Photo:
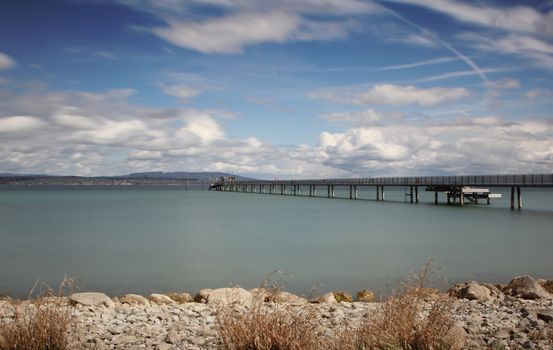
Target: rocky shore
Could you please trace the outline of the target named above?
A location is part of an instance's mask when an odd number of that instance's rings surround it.
[[[355,299],[345,292],[331,292],[311,301],[289,293],[259,289],[247,290],[240,288],[203,289],[195,296],[185,293],[164,295],[152,294],[148,298],[132,294],[111,298],[101,293],[76,293],[64,299],[78,325],[72,340],[74,349],[157,349],[161,350],[178,349],[218,349],[217,314],[222,306],[232,307],[245,312],[261,301],[267,308],[316,308],[318,321],[325,330],[325,334],[332,338],[334,330],[347,324],[352,325],[358,324],[382,305],[374,300],[374,295],[369,291],[361,291]],[[454,312],[459,336],[466,339],[465,348],[473,349],[553,349],[553,281],[535,280],[528,276],[514,278],[508,285],[494,285],[471,282],[455,285],[448,292],[454,299]],[[10,322],[20,304],[6,299],[0,301],[0,322]],[[423,302],[430,303],[438,292],[430,290]]]

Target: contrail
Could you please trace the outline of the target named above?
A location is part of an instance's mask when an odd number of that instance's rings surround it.
[[[489,80],[480,67],[476,63],[456,49],[453,46],[442,39],[435,33],[409,20],[397,12],[392,10],[381,4],[380,5],[385,11],[396,17],[405,23],[411,26],[420,31],[422,35],[426,36],[430,36],[432,39],[436,40],[460,59],[469,65],[475,72],[478,75],[485,81],[483,82],[489,82]]]

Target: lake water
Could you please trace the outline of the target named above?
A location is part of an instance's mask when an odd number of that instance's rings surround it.
[[[156,292],[184,291],[195,292],[201,288],[213,288],[239,284],[247,288],[255,287],[273,270],[287,272],[282,281],[288,291],[307,295],[313,285],[320,285],[319,292],[342,289],[352,292],[366,288],[383,291],[431,257],[450,281],[474,279],[489,282],[506,282],[514,276],[524,274],[553,279],[553,190],[523,189],[524,210],[508,210],[508,195],[505,188],[503,198],[486,205],[457,207],[433,204],[433,193],[421,193],[421,205],[405,203],[404,188],[386,188],[386,202],[375,202],[375,188],[362,189],[359,197],[371,200],[351,200],[201,191],[189,191],[176,187],[28,187],[2,186],[0,190],[0,292],[22,297],[39,278],[54,286],[65,274],[81,277],[80,289],[102,291],[115,295],[131,292],[145,294]],[[327,194],[321,187],[318,195]],[[346,196],[345,191],[338,191],[338,195]]]

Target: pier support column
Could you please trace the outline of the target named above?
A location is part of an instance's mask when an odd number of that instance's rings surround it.
[[[285,185],[283,185],[284,189],[284,195],[287,195],[287,186]]]
[[[434,202],[437,206],[438,202],[438,192],[436,191],[434,195]]]
[[[376,200],[379,201],[380,201],[380,186],[377,185],[376,188]]]
[[[349,187],[349,198],[350,200],[353,199],[353,187],[351,184]]]
[[[327,198],[330,198],[330,185],[328,185],[327,188]]]
[[[384,187],[382,184],[381,189],[381,200],[384,201],[385,201],[385,194]]]
[[[331,187],[331,192],[332,198],[335,198],[335,189],[333,184]]]
[[[460,206],[463,206],[464,204],[464,194],[462,190],[463,189],[460,189],[459,194],[459,202]]]
[[[298,188],[297,193],[299,197],[301,194],[301,185],[297,185]]]
[[[414,200],[413,195],[413,186],[410,186],[410,203],[413,203]]]
[[[447,195],[447,203],[449,206],[451,198],[451,194],[448,190]]]
[[[510,200],[510,209],[513,210],[514,208],[514,196],[515,188],[513,187],[511,187]]]
[[[418,186],[415,186],[415,203],[418,204],[419,202],[419,195]]]
[[[521,187],[517,187],[517,207],[518,209],[522,209],[522,204],[521,191]]]
[[[316,185],[313,185],[313,196],[316,197],[317,197],[317,194]]]
[[[358,192],[357,185],[354,185],[354,199],[358,199]]]

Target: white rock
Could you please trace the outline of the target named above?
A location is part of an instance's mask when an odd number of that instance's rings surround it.
[[[251,305],[253,301],[253,297],[252,293],[242,288],[235,288],[204,289],[200,290],[196,298],[197,302],[212,304],[223,305],[234,304]]]
[[[155,294],[151,294],[149,298],[150,302],[157,304],[173,304],[177,303],[167,296],[162,294],[157,294],[153,293]]]
[[[142,305],[149,306],[150,304],[148,300],[144,297],[140,295],[134,294],[127,294],[122,297],[119,298],[119,302],[134,305]]]
[[[317,299],[317,302],[323,304],[334,304],[338,303],[335,297],[333,292],[330,292],[323,295]]]
[[[106,294],[102,293],[88,292],[83,293],[75,293],[70,296],[69,301],[71,305],[76,305],[78,304],[88,306],[100,306],[113,307],[114,303]]]

